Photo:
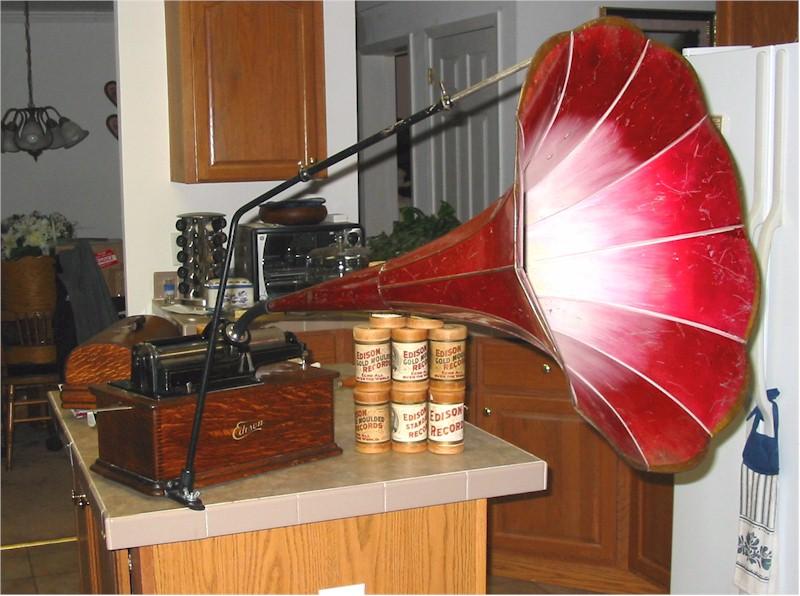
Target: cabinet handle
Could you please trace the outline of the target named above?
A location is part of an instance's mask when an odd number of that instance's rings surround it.
[[[542,370],[544,374],[549,374],[551,371],[551,367],[550,365],[545,363],[545,364],[542,365]]]
[[[485,407],[484,406],[483,411],[484,416],[491,416],[493,412],[491,409],[492,408]]]
[[[72,490],[71,495],[72,501],[74,505],[83,508],[89,505],[89,502],[85,494],[79,494],[74,490]]]
[[[307,162],[298,161],[298,174],[304,182],[310,179],[307,171],[310,167],[314,165],[315,161],[314,157],[310,157]]]

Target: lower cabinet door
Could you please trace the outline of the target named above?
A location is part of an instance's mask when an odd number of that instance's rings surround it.
[[[93,505],[87,488],[88,484],[78,468],[73,467],[73,493],[72,497],[75,508],[76,531],[79,553],[79,568],[82,594],[101,594],[130,593],[130,578],[128,568],[128,550],[110,551],[105,548],[100,514]]]
[[[97,554],[97,534],[94,521],[94,517],[89,506],[88,493],[83,477],[77,469],[73,467],[73,488],[72,497],[75,513],[76,531],[79,553],[79,568],[81,584],[81,592],[85,594],[93,594],[100,593],[99,578],[99,560]]]
[[[568,384],[558,364],[542,352],[516,341],[474,336],[470,345],[470,406],[472,423],[544,459],[548,465],[548,488],[545,492],[492,499],[489,509],[489,570],[495,575],[606,593],[655,593],[668,591],[672,516],[672,476],[644,474],[630,468],[598,433],[576,413],[572,406]]]
[[[351,328],[296,332],[296,336],[301,342],[305,343],[313,361],[325,364],[353,362],[353,341]]]

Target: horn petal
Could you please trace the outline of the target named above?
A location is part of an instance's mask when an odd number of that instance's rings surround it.
[[[522,338],[556,358],[566,372],[576,409],[632,466],[649,471],[674,471],[692,466],[699,460],[712,437],[734,416],[743,396],[747,369],[746,342],[752,325],[757,297],[757,269],[744,226],[735,166],[722,138],[709,119],[702,93],[690,66],[673,50],[648,41],[638,29],[620,19],[601,19],[550,39],[536,54],[520,96],[515,185],[499,200],[461,227],[419,249],[375,267],[271,301],[270,310],[396,309],[423,313],[491,326]]]

